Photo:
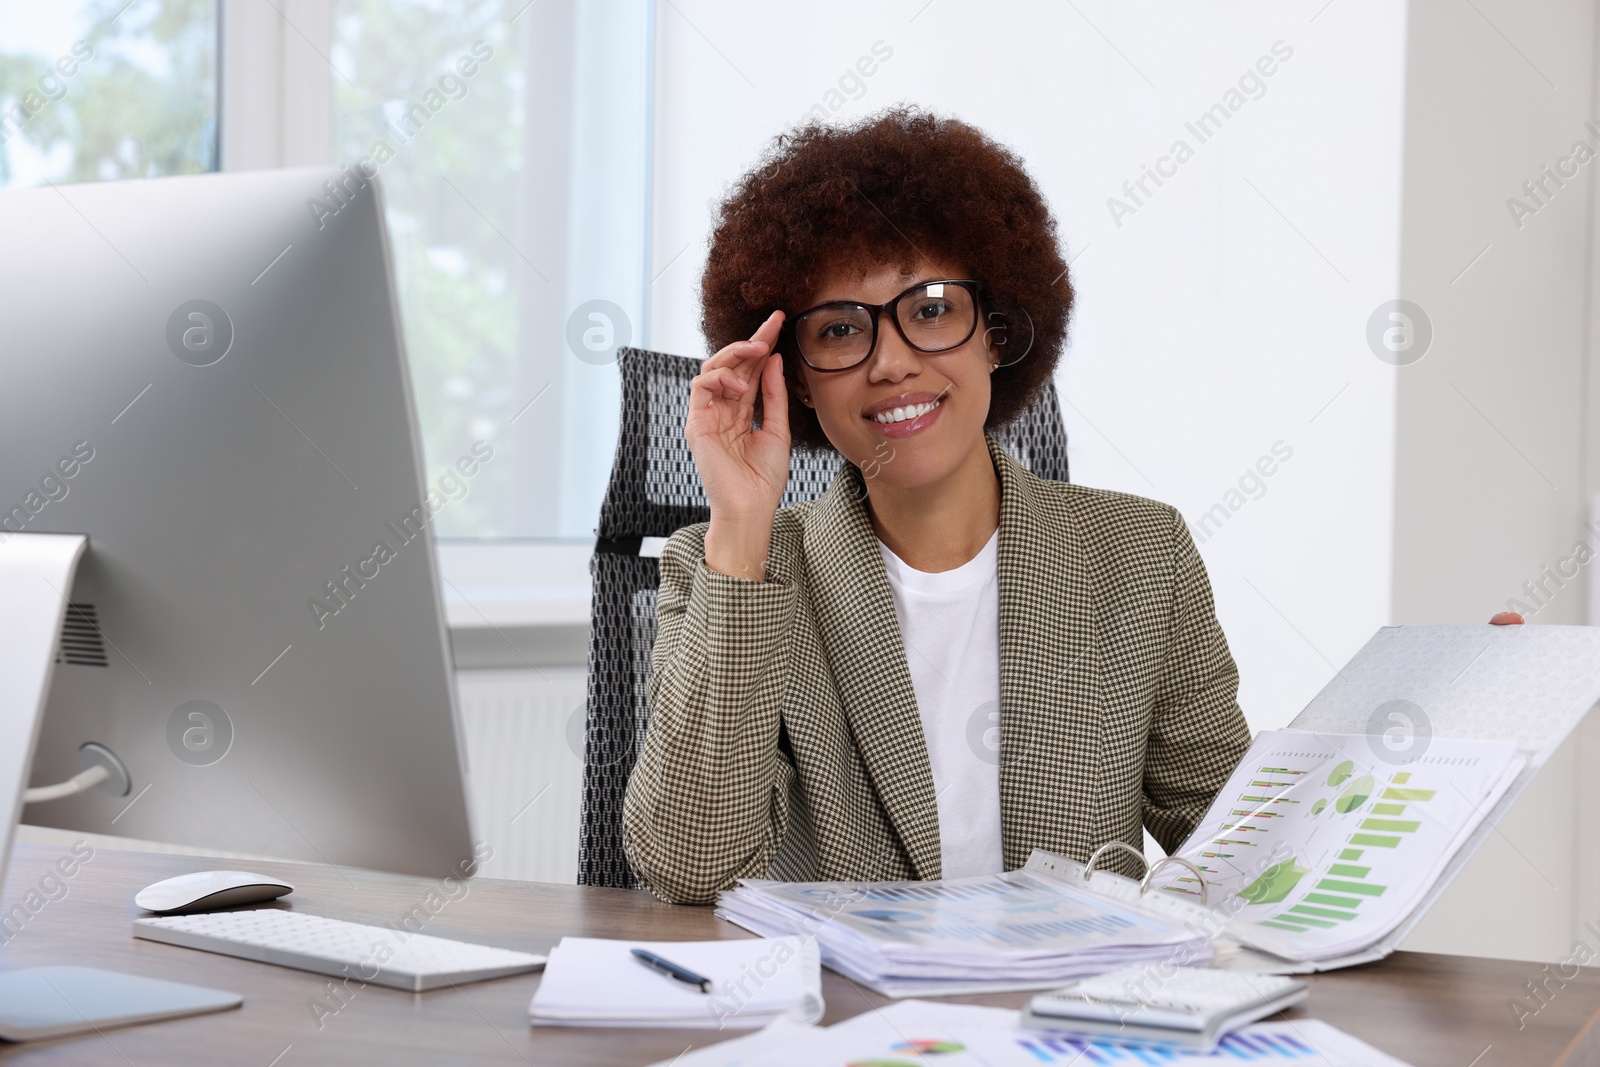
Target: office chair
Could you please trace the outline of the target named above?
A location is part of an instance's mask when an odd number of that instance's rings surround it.
[[[624,793],[649,724],[650,657],[656,634],[659,542],[681,527],[709,519],[709,507],[684,434],[692,378],[699,372],[700,360],[625,347],[619,351],[622,391],[620,434],[610,480],[601,510],[595,553],[591,561],[592,599],[578,881],[583,885],[639,889],[640,885],[624,856],[621,833]],[[996,435],[1009,452],[1039,477],[1068,481],[1067,440],[1053,385],[1010,425]],[[824,494],[844,460],[835,453],[820,455],[796,448],[782,507],[814,499]]]

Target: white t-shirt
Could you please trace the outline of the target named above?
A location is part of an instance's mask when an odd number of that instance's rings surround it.
[[[942,875],[949,878],[1003,871],[999,785],[999,731],[1000,713],[998,559],[998,529],[976,557],[954,570],[932,573],[914,570],[879,541],[931,763],[941,841]]]

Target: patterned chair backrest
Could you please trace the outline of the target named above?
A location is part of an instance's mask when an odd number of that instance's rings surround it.
[[[657,557],[639,553],[652,547],[646,538],[666,538],[679,528],[709,519],[709,507],[684,435],[691,380],[699,372],[700,360],[626,347],[619,354],[622,388],[620,433],[609,485],[601,508],[596,549],[591,562],[592,597],[579,862],[579,884],[637,889],[639,885],[621,849],[621,819],[624,793],[649,722],[650,657],[656,634]],[[1068,481],[1067,437],[1053,384],[1021,415],[996,435],[1007,450],[1035,474],[1051,480]],[[794,450],[784,507],[821,497],[842,465],[842,456]]]

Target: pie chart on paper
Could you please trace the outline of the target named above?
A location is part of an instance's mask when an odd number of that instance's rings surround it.
[[[1335,802],[1335,810],[1342,814],[1350,812],[1360,807],[1371,797],[1376,783],[1371,775],[1363,775],[1350,783]]]

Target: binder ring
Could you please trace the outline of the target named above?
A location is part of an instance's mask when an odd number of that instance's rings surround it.
[[[1101,857],[1108,851],[1121,849],[1138,858],[1146,866],[1146,873],[1140,884],[1140,896],[1149,891],[1151,878],[1164,865],[1176,863],[1186,868],[1196,876],[1201,888],[1201,903],[1203,907],[1209,907],[1209,886],[1203,874],[1197,866],[1188,860],[1177,857],[1164,857],[1152,865],[1140,851],[1121,841],[1110,841],[1095,850],[1086,864],[1083,879],[1086,883],[1090,880]]]
[[[1192,862],[1179,857],[1169,856],[1161,859],[1152,865],[1148,865],[1147,873],[1141,883],[1141,895],[1148,891],[1150,880],[1159,869],[1167,864],[1177,864],[1186,868],[1194,874],[1200,885],[1202,907],[1209,907],[1208,895],[1209,886],[1201,870]]]
[[[1100,858],[1109,850],[1120,850],[1125,851],[1139,859],[1145,866],[1147,870],[1146,880],[1151,867],[1142,852],[1122,841],[1114,840],[1108,842],[1096,849],[1089,859],[1086,865],[1083,878],[1085,882],[1089,881]]]

